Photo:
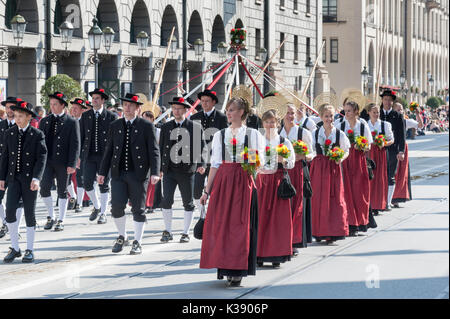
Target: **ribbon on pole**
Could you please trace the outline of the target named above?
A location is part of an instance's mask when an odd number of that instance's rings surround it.
[[[264,95],[263,95],[255,81],[246,67],[242,60],[241,61],[241,65],[248,76],[252,82],[253,86],[254,86],[261,97],[264,98]]]
[[[234,68],[233,73],[230,79],[229,85],[227,91],[222,107],[221,111],[224,112],[226,105],[230,97],[231,93],[237,70],[237,68]]]

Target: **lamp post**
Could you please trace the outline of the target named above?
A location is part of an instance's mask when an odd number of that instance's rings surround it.
[[[108,54],[111,48],[112,44],[115,34],[114,30],[110,27],[105,27],[102,32],[103,32],[103,38],[105,49],[107,53]]]
[[[26,28],[27,23],[24,17],[20,15],[17,15],[12,18],[11,22],[11,26],[13,33],[13,37],[16,43],[17,47],[19,47],[23,40],[24,35]]]
[[[226,43],[224,42],[220,42],[218,45],[218,52],[221,59],[225,59],[227,56],[227,50],[228,48]]]
[[[146,52],[148,46],[149,38],[148,34],[144,31],[141,31],[137,36],[136,38],[138,46],[138,49],[141,54],[141,57],[143,57],[145,52]]]
[[[61,34],[62,39],[61,42],[65,47],[65,50],[66,52],[68,47],[71,43],[74,29],[73,24],[67,21],[65,21],[60,25],[59,29]]]
[[[312,70],[314,66],[311,60],[311,57],[308,57],[305,65],[308,78],[311,74]],[[310,93],[310,103],[312,106],[313,98],[313,82],[311,82],[310,87],[308,89]]]
[[[99,61],[98,54],[98,50],[100,49],[103,33],[99,26],[98,25],[98,20],[94,17],[93,21],[92,19],[93,25],[91,28],[88,33],[88,37],[91,49],[92,50],[94,50],[94,57],[93,62],[95,65],[95,87],[98,88],[98,65]]]
[[[196,39],[194,43],[194,48],[196,57],[200,60],[201,56],[203,55],[204,49],[204,44],[202,40],[200,39]]]
[[[405,96],[406,95],[406,91],[407,91],[405,86],[406,80],[406,73],[403,69],[400,76],[400,82],[402,90],[402,92]]]
[[[259,48],[257,52],[257,57],[258,55],[259,60],[263,61],[264,64],[265,62],[268,54],[267,53],[267,49],[263,48]]]
[[[363,91],[365,95],[367,94],[366,91],[368,79],[369,74],[367,70],[366,66],[364,66],[363,71],[362,70],[361,75],[363,83]]]
[[[174,58],[176,54],[178,46],[177,38],[174,36],[172,39],[172,40],[169,52],[170,52],[171,57]]]
[[[433,96],[433,90],[434,80],[432,75],[431,74],[428,80],[428,82],[430,86],[430,93],[429,91],[430,96]]]

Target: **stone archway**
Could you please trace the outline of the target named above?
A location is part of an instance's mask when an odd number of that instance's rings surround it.
[[[222,19],[220,15],[217,15],[214,21],[212,34],[211,45],[211,51],[214,52],[218,52],[217,48],[219,43],[222,42],[226,42],[226,38],[224,24]]]
[[[174,34],[177,39],[178,47],[180,46],[180,38],[178,32],[178,24],[176,14],[173,7],[169,4],[165,9],[163,15],[161,26],[161,40],[160,45],[163,46],[167,46],[172,29],[175,27],[175,31]]]
[[[148,45],[151,46],[151,36],[150,21],[147,6],[143,0],[138,0],[135,5],[132,14],[131,22],[130,27],[130,43],[137,43],[136,37],[141,31],[145,31],[149,36],[149,41]]]

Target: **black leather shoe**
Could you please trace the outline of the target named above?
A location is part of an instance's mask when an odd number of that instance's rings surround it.
[[[257,267],[263,267],[264,263],[262,262],[257,262]]]
[[[25,252],[25,254],[23,258],[22,259],[22,263],[30,263],[34,262],[34,256],[32,251],[27,249]]]
[[[279,269],[280,267],[280,263],[272,263],[272,267],[275,269]]]
[[[89,218],[89,221],[93,221],[97,219],[99,212],[100,214],[100,209],[96,209],[94,208]]]
[[[167,243],[168,241],[173,240],[173,238],[172,233],[171,235],[168,231],[164,231],[161,239],[161,242]]]
[[[229,283],[229,286],[232,287],[240,287],[242,279],[242,277],[232,277],[232,279]]]
[[[82,206],[85,207],[89,207],[90,205],[90,200],[83,200]]]
[[[44,230],[51,230],[56,222],[56,220],[54,220],[50,217],[47,217],[47,222],[44,227]]]
[[[101,214],[97,222],[99,224],[106,224],[107,222],[106,216],[105,214]]]
[[[154,213],[154,212],[153,208],[149,207],[148,206],[145,210],[145,214],[150,214]]]
[[[142,248],[138,241],[136,240],[134,240],[132,246],[132,248],[130,252],[130,255],[137,255],[142,253]]]
[[[74,198],[70,198],[68,202],[67,210],[74,210],[75,208],[76,203],[76,199]]]
[[[397,203],[395,203],[391,205],[393,206],[391,207],[396,208],[400,208],[399,204]]]
[[[299,254],[299,250],[297,248],[293,248],[293,252],[292,256],[295,257]]]
[[[18,250],[20,251],[16,251],[14,248],[10,247],[10,250],[6,257],[4,259],[4,263],[11,263],[15,260],[14,259],[22,256],[20,249]]]
[[[64,226],[62,221],[60,219],[56,224],[54,231],[57,232],[62,231],[64,230]]]
[[[119,236],[116,240],[114,245],[112,249],[113,254],[114,253],[118,253],[122,251],[124,245],[128,245],[128,240],[125,240],[123,236]]]
[[[76,204],[74,209],[75,211],[75,213],[81,213],[82,212],[82,208],[77,204]]]
[[[182,234],[182,237],[180,239],[180,243],[187,243],[191,240],[190,239],[188,234]]]
[[[3,225],[0,230],[0,238],[3,238],[8,232],[8,228],[6,224],[3,224]]]
[[[348,237],[357,237],[358,235],[358,231],[350,231]]]

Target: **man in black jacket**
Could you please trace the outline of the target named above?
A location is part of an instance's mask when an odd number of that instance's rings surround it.
[[[205,178],[209,175],[210,165],[211,144],[213,137],[216,132],[228,127],[228,121],[226,115],[216,109],[215,105],[219,102],[217,96],[216,92],[210,90],[206,90],[198,94],[198,98],[201,100],[202,110],[190,117],[190,120],[196,121],[201,124],[204,132],[206,147],[203,154],[205,161],[207,164],[205,174],[195,173],[194,184],[194,199],[197,207],[199,207],[200,203],[199,201],[203,193],[203,190],[205,186]]]
[[[173,239],[172,232],[172,206],[174,202],[174,195],[176,187],[178,186],[181,194],[184,208],[184,228],[180,242],[184,243],[189,241],[189,231],[193,218],[193,213],[195,206],[193,201],[194,179],[195,172],[202,174],[206,173],[202,157],[202,151],[204,147],[204,140],[202,126],[196,122],[186,119],[186,113],[190,106],[182,97],[175,97],[173,101],[168,103],[172,105],[172,112],[175,120],[170,121],[162,126],[160,136],[160,146],[162,159],[163,187],[163,199],[162,203],[163,215],[166,228],[162,235],[161,242],[167,242]]]
[[[67,188],[69,180],[71,174],[75,173],[80,151],[80,133],[78,121],[66,114],[65,109],[68,105],[65,95],[59,91],[49,95],[52,114],[42,119],[39,124],[39,129],[44,132],[48,151],[47,162],[41,183],[41,187],[40,194],[47,208],[49,215],[44,230],[50,230],[55,223],[51,193],[51,189],[53,181],[56,176],[56,181],[58,197],[59,217],[54,230],[61,231],[65,228],[63,224],[67,209]]]
[[[134,240],[130,254],[142,254],[141,242],[144,230],[145,217],[146,181],[150,172],[151,184],[156,184],[160,178],[160,155],[153,124],[139,116],[142,103],[136,94],[127,93],[125,98],[120,98],[123,102],[124,117],[115,121],[110,124],[107,141],[97,180],[99,185],[103,185],[110,170],[111,170],[111,195],[112,203],[111,212],[119,234],[112,251],[114,253],[120,252],[127,243],[125,208],[129,201],[131,202],[134,224]]]
[[[109,188],[109,178],[107,174],[105,177],[105,182],[99,186],[100,192],[100,204],[93,186],[100,168],[101,161],[107,144],[107,135],[110,124],[118,118],[117,115],[106,109],[105,104],[109,97],[104,90],[98,88],[88,94],[92,97],[92,102],[93,108],[83,113],[80,124],[81,136],[81,159],[84,171],[84,186],[85,190],[93,204],[94,208],[89,218],[90,221],[94,221],[100,213],[97,224],[106,224],[106,210],[108,202]]]
[[[6,119],[0,122],[0,159],[2,156],[2,149],[5,144],[5,132],[10,128],[16,126],[14,116],[14,112],[11,107],[16,105],[19,102],[23,102],[23,100],[19,98],[13,97],[6,97],[8,98],[0,103],[5,107]],[[0,217],[2,221],[3,225],[0,229],[0,238],[3,238],[8,232],[7,222],[6,221],[5,208],[2,202],[5,194],[5,190],[0,190]],[[21,207],[17,209],[17,220],[20,222],[23,211]],[[5,185],[5,189],[8,187]]]
[[[36,221],[35,216],[36,199],[40,181],[42,177],[47,157],[47,150],[43,132],[35,128],[30,125],[31,118],[37,116],[34,112],[31,104],[26,102],[18,102],[18,104],[10,107],[14,110],[17,125],[7,130],[4,145],[3,152],[0,163],[0,189],[4,191],[6,181],[8,181],[8,189],[6,209],[6,220],[10,229],[11,247],[9,253],[4,259],[4,263],[10,263],[17,257],[21,257],[21,252],[19,246],[19,221],[16,216],[19,200],[23,199],[27,231],[27,249],[21,262],[29,263],[34,261],[33,251]]]
[[[382,102],[380,114],[380,120],[391,123],[395,142],[391,146],[387,147],[388,155],[388,195],[387,210],[390,210],[392,206],[392,200],[395,188],[395,178],[397,170],[398,161],[404,161],[405,139],[405,130],[403,116],[392,109],[393,105],[396,99],[396,92],[389,89],[383,92],[380,96],[382,97]]]

